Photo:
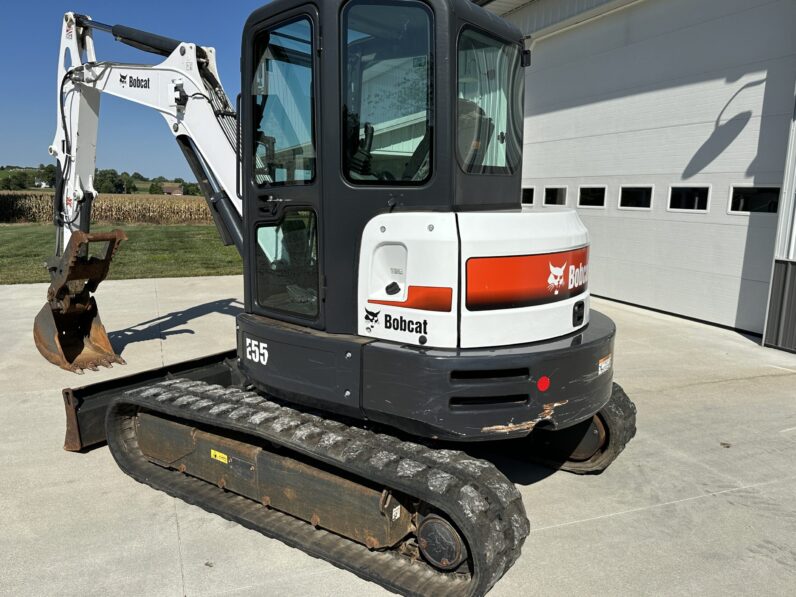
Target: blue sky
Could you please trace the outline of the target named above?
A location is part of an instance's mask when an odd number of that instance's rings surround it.
[[[70,11],[86,14],[103,23],[125,25],[202,45],[215,47],[222,82],[233,103],[240,86],[239,57],[243,24],[250,13],[267,2],[263,0],[191,0],[187,2],[140,0],[133,2],[111,2],[96,0],[9,0],[4,2],[0,28],[0,54],[7,60],[0,83],[0,164],[33,165],[52,162],[47,150],[55,132],[56,73],[61,20],[65,12]],[[109,96],[103,96],[100,114],[97,166],[131,172],[138,171],[147,176],[182,177],[190,181],[194,178],[163,119],[152,110]],[[98,60],[145,63],[158,61],[158,56],[142,52],[115,41],[110,34],[94,32]]]

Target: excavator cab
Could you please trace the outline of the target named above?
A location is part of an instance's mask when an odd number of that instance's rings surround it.
[[[245,214],[246,310],[250,313],[335,334],[358,334],[363,311],[359,302],[361,246],[366,225],[381,214],[408,212],[447,212],[519,209],[525,50],[520,31],[466,0],[356,0],[314,3],[291,0],[278,0],[252,13],[245,26],[242,45],[241,148],[241,183]],[[409,286],[404,273],[365,273],[370,278],[378,278],[380,287],[367,292],[384,300],[405,301]],[[299,253],[287,246],[300,235],[304,249]]]

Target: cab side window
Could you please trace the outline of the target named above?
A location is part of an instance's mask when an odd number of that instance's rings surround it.
[[[417,1],[395,2],[362,1],[354,0],[346,5],[343,15],[343,99],[343,170],[347,179],[356,184],[406,185],[421,184],[430,178],[432,166],[432,15],[426,5]]]
[[[316,160],[313,103],[313,79],[312,26],[310,20],[303,17],[270,30],[262,31],[255,39],[255,68],[252,81],[253,120],[254,132],[253,178],[258,186],[272,186],[309,183],[315,179]]]

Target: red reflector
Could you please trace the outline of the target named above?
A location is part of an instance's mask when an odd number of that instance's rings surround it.
[[[551,382],[549,376],[541,376],[537,381],[537,389],[541,392],[546,392],[550,388]]]

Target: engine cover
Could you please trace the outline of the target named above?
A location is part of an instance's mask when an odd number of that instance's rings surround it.
[[[449,213],[423,212],[399,212],[376,216],[365,226],[360,251],[358,286],[358,333],[363,336],[419,346],[442,348],[477,348],[523,344],[560,337],[583,328],[589,321],[588,261],[588,233],[575,211],[551,208],[543,210]]]

